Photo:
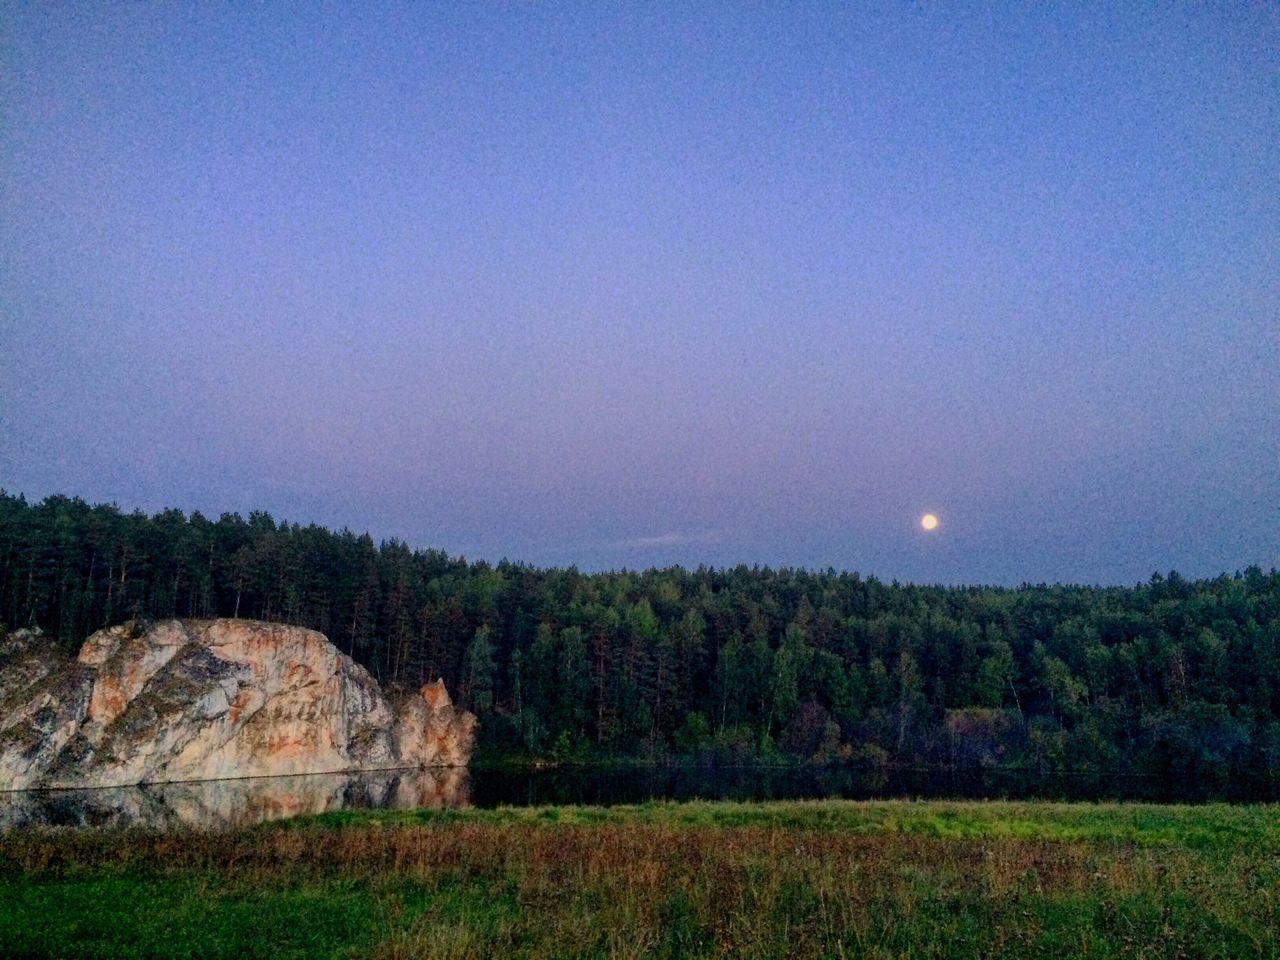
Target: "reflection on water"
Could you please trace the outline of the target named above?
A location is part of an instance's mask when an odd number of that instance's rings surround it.
[[[1075,801],[1123,800],[1161,803],[1230,802],[1272,802],[1280,800],[1280,781],[1271,778],[1143,776],[1103,773],[1069,774],[993,768],[936,769],[860,767],[851,765],[809,767],[714,767],[686,766],[606,768],[568,767],[539,770],[474,770],[471,797],[474,806],[632,803],[655,799],[719,799],[744,801],[829,798],[864,799],[916,798],[953,799],[1033,799]]]
[[[611,767],[569,766],[550,769],[460,769],[385,771],[199,782],[105,789],[0,793],[0,829],[32,825],[77,826],[141,826],[156,829],[187,827],[214,829],[248,825],[272,819],[347,809],[400,809],[631,803],[668,799],[768,800],[837,797],[856,799],[893,798],[1120,800],[1155,802],[1274,802],[1280,799],[1280,782],[1273,779],[1140,777],[1105,774],[1070,775],[994,769],[927,770],[844,767],[797,768],[676,766],[660,767]]]
[[[469,807],[469,772],[460,768],[430,770],[375,771],[162,784],[98,789],[11,792],[0,794],[0,828],[42,825],[57,826],[147,827],[155,830],[188,827],[207,829],[246,826],[268,820],[347,809],[401,809]]]

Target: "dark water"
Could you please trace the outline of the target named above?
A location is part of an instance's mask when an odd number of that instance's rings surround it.
[[[562,804],[625,804],[648,800],[798,800],[828,797],[861,800],[913,797],[924,799],[1013,800],[1129,800],[1150,803],[1269,803],[1280,799],[1280,781],[1237,777],[1206,778],[1142,777],[1102,773],[1041,773],[1011,769],[873,769],[850,767],[807,767],[795,768],[741,767],[723,768],[689,767],[628,768],[566,767],[533,772],[497,769],[472,773],[471,800],[475,806]]]
[[[350,809],[388,809],[457,808],[470,806],[470,777],[467,769],[384,771],[254,778],[70,790],[0,792],[0,829],[31,826],[184,828],[215,829],[250,825],[268,820]]]
[[[844,766],[787,768],[753,767],[628,767],[614,769],[586,766],[535,771],[502,769],[473,772],[470,797],[474,806],[633,803],[653,799],[781,800],[833,797],[855,799],[923,798],[952,799],[1035,799],[1085,801],[1119,800],[1167,803],[1235,802],[1245,803],[1280,801],[1280,781],[1264,778],[1191,779],[1100,774],[1044,774],[1021,770],[977,769],[904,769],[876,770]]]
[[[230,780],[99,789],[0,793],[0,829],[29,826],[186,828],[217,829],[300,815],[352,809],[400,809],[634,803],[649,800],[725,799],[742,801],[834,797],[857,799],[892,798],[1119,800],[1154,802],[1274,802],[1280,800],[1280,782],[1263,778],[1187,779],[1106,775],[1041,774],[1008,770],[870,770],[845,767],[819,768],[600,767],[581,766],[538,770],[508,769],[386,771]]]

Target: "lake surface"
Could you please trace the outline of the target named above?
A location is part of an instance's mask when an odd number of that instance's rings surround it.
[[[559,804],[615,804],[667,799],[765,800],[834,797],[857,799],[894,798],[1121,800],[1156,802],[1274,802],[1280,800],[1280,782],[1268,778],[1197,780],[1106,775],[1046,775],[1014,770],[869,770],[846,767],[809,768],[613,767],[578,766],[539,770],[499,768],[385,771],[196,782],[114,788],[0,793],[0,829],[29,826],[185,828],[222,829],[299,815],[351,809],[431,809]]]

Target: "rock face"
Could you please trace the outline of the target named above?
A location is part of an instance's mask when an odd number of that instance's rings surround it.
[[[394,702],[383,694],[368,671],[337,650],[320,632],[252,621],[222,619],[203,621],[163,621],[138,631],[131,623],[106,629],[89,637],[74,660],[59,657],[39,634],[19,630],[0,641],[0,788],[103,786],[424,766],[463,766],[469,761],[476,718],[453,707],[441,680]]]

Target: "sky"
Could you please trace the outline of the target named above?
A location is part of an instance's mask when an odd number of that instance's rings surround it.
[[[133,508],[270,513],[479,558],[598,569],[696,563],[835,567],[902,581],[1132,583],[1171,568],[1191,577],[1280,565],[1280,8],[1273,4],[960,5],[710,4],[20,4],[0,0],[0,488],[37,499],[56,492]]]

